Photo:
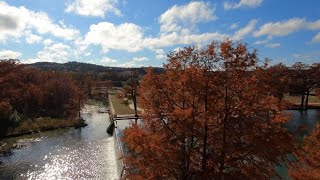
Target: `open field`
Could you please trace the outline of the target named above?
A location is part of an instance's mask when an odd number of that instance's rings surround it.
[[[118,98],[116,94],[114,93],[110,93],[109,96],[115,110],[115,112],[117,115],[128,114],[134,114],[134,110],[129,108],[129,107],[122,98]]]
[[[285,100],[293,104],[298,105],[301,103],[301,96],[289,96],[287,94],[284,98],[284,100]],[[320,105],[320,98],[316,96],[309,96],[309,103],[307,104],[312,105]]]

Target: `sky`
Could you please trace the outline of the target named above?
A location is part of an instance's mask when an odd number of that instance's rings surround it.
[[[301,62],[309,64],[320,62],[320,0],[218,0],[212,1],[160,0],[13,0],[0,1],[0,59],[6,59],[11,58],[18,59],[23,63],[32,63],[41,61],[62,63],[72,61],[91,63],[108,66],[130,67],[151,66],[161,67],[166,61],[167,53],[189,46],[196,46],[203,48],[214,40],[221,41],[227,38],[246,43],[250,51],[257,48],[260,61],[266,58],[271,59],[271,64],[284,63],[291,66],[294,62]]]

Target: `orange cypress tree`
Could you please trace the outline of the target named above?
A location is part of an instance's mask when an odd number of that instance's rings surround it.
[[[295,156],[297,161],[291,164],[289,168],[289,174],[292,179],[296,179],[301,180],[303,179],[308,180],[313,180],[320,179],[320,125],[317,125],[314,131],[308,136],[304,138],[302,145],[294,154]]]
[[[129,168],[128,178],[157,179],[231,179],[255,177],[261,179],[268,179],[276,175],[275,166],[282,161],[290,150],[292,143],[292,137],[280,126],[288,119],[280,114],[281,108],[276,99],[270,95],[270,87],[266,84],[261,84],[256,74],[260,69],[255,51],[249,52],[245,44],[232,42],[228,40],[220,43],[216,42],[211,43],[206,49],[200,50],[194,47],[185,48],[177,52],[173,52],[168,55],[168,63],[164,65],[164,73],[156,74],[150,70],[141,82],[141,104],[144,109],[142,126],[135,125],[125,130],[123,139],[127,147],[128,153],[125,160]]]

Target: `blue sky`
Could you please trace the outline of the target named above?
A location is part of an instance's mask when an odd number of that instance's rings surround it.
[[[320,0],[314,0],[220,0],[212,1],[158,0],[29,0],[7,0],[0,2],[0,58],[18,58],[23,63],[29,63],[41,61],[58,62],[78,61],[109,66],[161,66],[166,60],[166,53],[191,45],[203,47],[214,40],[222,40],[226,38],[247,43],[250,49],[258,49],[259,59],[270,58],[272,64],[282,62],[289,65],[299,61],[310,64],[316,62],[320,62]]]

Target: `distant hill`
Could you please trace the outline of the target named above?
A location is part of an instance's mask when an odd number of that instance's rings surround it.
[[[90,75],[93,80],[103,81],[106,80],[111,80],[115,86],[119,87],[124,85],[127,80],[129,77],[130,72],[130,68],[104,66],[86,63],[76,62],[59,63],[45,62],[36,62],[38,63],[29,64],[27,65],[33,66],[32,67],[46,71],[50,71],[65,72],[70,73],[83,80],[85,76]],[[139,67],[141,68],[135,68],[137,71],[139,78],[142,78],[146,73],[144,69],[144,68]],[[154,68],[154,73],[159,73],[163,71],[163,68],[159,68],[158,67]]]
[[[61,63],[44,62],[40,62],[34,63],[29,65],[36,68],[44,70],[48,70],[64,72],[75,72],[92,73],[96,73],[115,72],[123,73],[130,70],[130,68],[116,67],[104,66],[86,63],[71,61],[73,62]],[[145,74],[144,68],[136,68],[139,74]],[[164,70],[161,68],[156,67],[153,69],[157,72],[160,72]]]

